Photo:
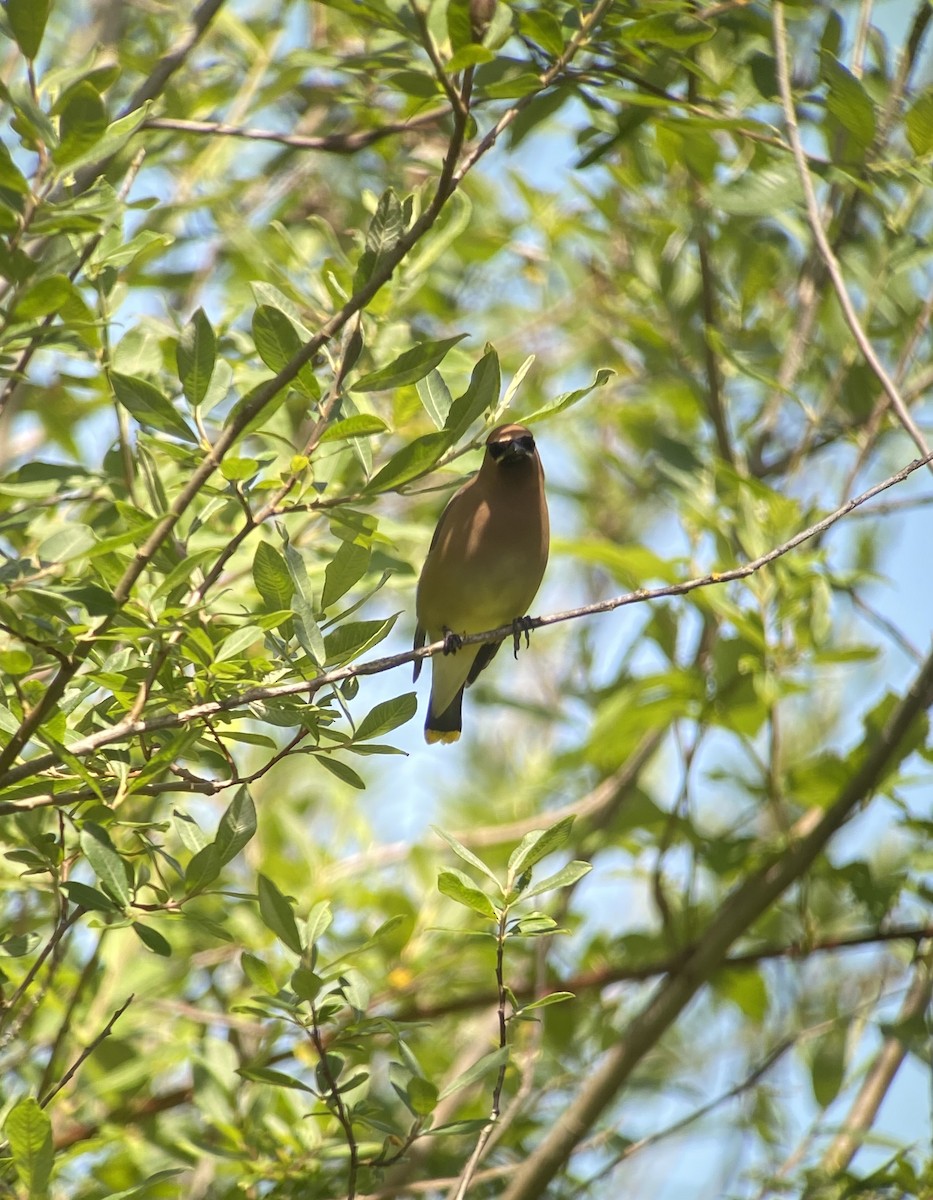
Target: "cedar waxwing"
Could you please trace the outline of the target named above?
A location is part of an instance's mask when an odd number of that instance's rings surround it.
[[[460,739],[462,692],[493,659],[501,643],[458,645],[463,635],[496,628],[525,616],[539,588],[548,559],[549,529],[543,470],[531,431],[519,424],[505,424],[494,429],[487,439],[485,456],[479,472],[452,497],[440,517],[417,588],[417,627],[414,643],[416,649],[430,641],[446,640],[444,655],[433,656],[431,696],[425,726],[425,741],[450,743]],[[418,677],[423,660],[415,662],[414,679]]]

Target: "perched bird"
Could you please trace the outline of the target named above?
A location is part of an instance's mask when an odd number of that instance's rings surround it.
[[[461,637],[513,622],[517,646],[518,631],[541,583],[548,557],[549,529],[543,470],[531,431],[519,424],[505,424],[494,429],[487,438],[485,456],[479,472],[453,496],[442,513],[421,573],[417,591],[417,628],[413,645],[417,649],[429,641],[445,640],[445,654],[433,656],[431,696],[425,726],[425,741],[451,743],[460,738],[462,694],[497,653],[500,643],[479,643],[461,647]],[[422,660],[414,666],[414,679],[418,677]]]

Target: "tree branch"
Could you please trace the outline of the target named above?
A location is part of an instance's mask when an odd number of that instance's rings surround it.
[[[845,1170],[853,1159],[875,1119],[882,1103],[908,1051],[906,1041],[894,1032],[886,1038],[867,1075],[840,1129],[823,1156],[822,1167],[828,1175],[836,1175]],[[917,959],[914,978],[897,1017],[896,1026],[905,1026],[925,1014],[933,996],[933,951],[929,948]]]
[[[850,296],[839,264],[823,228],[818,201],[802,144],[793,101],[783,3],[779,0],[773,5],[772,17],[778,81],[789,139],[805,199],[808,222],[825,268],[829,276],[847,324],[865,360],[877,378],[900,422],[922,454],[929,459],[930,452],[924,436],[914,421],[895,383],[886,370],[861,324]]]
[[[727,898],[680,969],[663,980],[651,998],[629,1024],[622,1038],[606,1055],[539,1144],[518,1168],[502,1200],[539,1200],[587,1132],[616,1097],[645,1055],[651,1050],[722,963],[731,945],[807,870],[856,809],[873,793],[917,717],[933,703],[933,656],[932,652],[881,730],[867,743],[865,757],[828,808],[811,810],[796,823],[789,846],[781,854],[748,877]]]
[[[101,747],[127,738],[160,730],[175,728],[222,713],[229,713],[263,701],[307,693],[309,697],[323,688],[351,677],[373,675],[444,651],[445,642],[439,641],[422,648],[335,669],[311,679],[273,686],[252,688],[224,700],[204,702],[184,710],[146,719],[127,719],[68,745],[68,754],[73,757],[86,757]],[[574,609],[529,619],[529,629],[536,629],[617,609],[632,604],[683,595],[702,588],[747,578],[810,539],[823,533],[853,511],[879,494],[900,483],[933,459],[933,451],[923,458],[915,460],[885,480],[848,501],[828,515],[762,556],[726,571],[712,573],[676,584],[650,589],[642,589]],[[60,760],[56,754],[50,753],[7,769],[0,779],[1,788],[42,773]],[[60,803],[55,795],[0,803],[0,816]],[[462,637],[463,645],[502,641],[513,635],[512,625]],[[224,782],[218,790],[232,785]]]

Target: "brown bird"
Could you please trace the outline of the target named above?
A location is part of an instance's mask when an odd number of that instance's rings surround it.
[[[428,640],[445,640],[445,654],[433,656],[431,696],[425,726],[425,741],[450,743],[459,739],[462,727],[461,710],[463,691],[495,657],[501,643],[479,643],[461,647],[461,637],[513,622],[516,633],[516,649],[520,618],[525,616],[539,588],[548,559],[549,529],[543,470],[531,431],[519,424],[505,424],[494,429],[487,439],[485,456],[479,472],[452,497],[441,515],[419,580],[416,607],[418,621],[414,642],[416,650]],[[418,677],[422,662],[415,662],[414,679]]]

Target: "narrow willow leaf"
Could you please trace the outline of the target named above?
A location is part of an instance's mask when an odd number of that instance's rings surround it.
[[[483,892],[470,882],[462,872],[451,870],[439,872],[438,881],[438,888],[440,892],[462,905],[491,920],[496,920],[498,915],[491,901]]]
[[[570,886],[589,873],[592,869],[592,863],[576,860],[567,865],[559,871],[539,882],[532,888],[521,892],[522,899],[527,899],[551,890]]]
[[[492,869],[488,866],[470,850],[453,836],[437,826],[432,824],[431,828],[434,833],[448,844],[453,851],[464,861],[487,876],[491,880],[498,885],[498,881]]]
[[[404,225],[402,205],[395,190],[389,187],[380,198],[367,230],[365,248],[361,256],[354,279],[354,290],[361,288],[391,259],[404,230]]]
[[[192,406],[200,405],[209,387],[216,359],[216,339],[209,321],[202,308],[198,308],[180,336],[176,348],[176,360],[179,378],[186,398]]]
[[[509,1059],[509,1046],[503,1046],[483,1056],[471,1067],[442,1090],[439,1096],[439,1100],[443,1100],[448,1096],[466,1087],[508,1063]]]
[[[568,842],[575,816],[567,816],[549,828],[528,833],[517,848],[511,854],[508,865],[509,871],[513,877],[523,871],[527,871],[549,854],[561,848]]]
[[[328,426],[320,440],[322,444],[327,442],[372,436],[388,431],[388,427],[382,419],[374,415],[366,414],[356,414]]]
[[[452,444],[457,441],[480,415],[487,411],[493,411],[498,407],[500,384],[500,372],[498,354],[488,345],[483,356],[473,369],[469,386],[465,392],[453,402],[448,413],[445,428]]]
[[[454,337],[421,343],[406,351],[386,366],[364,376],[351,386],[351,390],[365,392],[395,388],[414,383],[423,378],[440,364],[450,349],[469,335],[461,334]]]
[[[260,874],[258,880],[259,915],[264,925],[289,949],[298,954],[302,951],[301,941],[291,903],[268,877]]]
[[[371,548],[349,541],[343,541],[325,571],[325,579],[321,601],[321,608],[326,611],[359,581],[366,572],[371,558]]]
[[[438,430],[444,429],[453,398],[444,380],[436,369],[432,369],[425,377],[416,383],[416,390],[423,406]]]
[[[438,460],[451,443],[451,439],[445,430],[437,433],[424,435],[410,443],[395,454],[389,461],[369,482],[366,488],[367,492],[381,492],[396,488],[416,477],[426,473]]]
[[[255,835],[257,828],[257,819],[255,807],[248,789],[244,786],[238,789],[233,799],[221,818],[214,842],[220,864],[224,865],[231,861]]]
[[[9,1146],[17,1176],[26,1189],[30,1200],[34,1197],[38,1200],[46,1196],[53,1162],[52,1128],[50,1119],[34,1097],[28,1096],[20,1100],[9,1113],[4,1124],[4,1130]]]
[[[411,692],[377,704],[366,716],[356,729],[355,740],[365,741],[385,734],[410,720],[417,710],[417,695]]]
[[[83,827],[80,837],[81,848],[97,877],[110,891],[119,904],[124,908],[129,905],[131,898],[124,861],[114,847],[106,830],[98,825],[88,822]]]
[[[117,372],[110,372],[110,378],[117,401],[141,424],[156,431],[171,434],[191,443],[197,443],[197,437],[185,421],[158,389],[146,381],[138,377],[127,376]]]
[[[254,555],[252,567],[253,580],[264,603],[270,611],[279,611],[289,607],[295,589],[284,556],[268,542],[260,542]]]

